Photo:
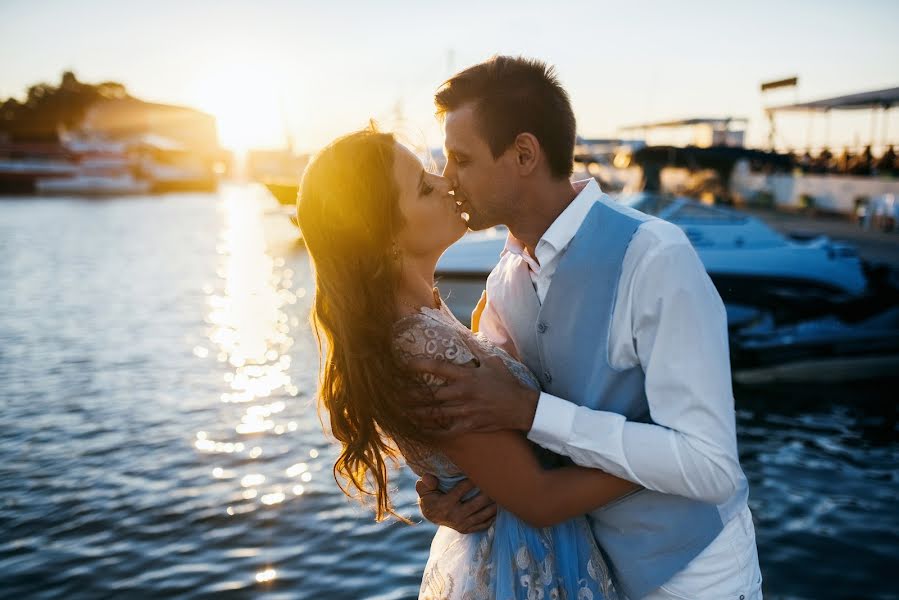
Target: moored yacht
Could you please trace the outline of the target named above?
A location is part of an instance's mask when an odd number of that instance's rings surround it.
[[[134,167],[124,154],[89,154],[80,156],[74,173],[68,177],[40,178],[35,183],[35,191],[40,194],[77,195],[125,195],[147,193],[151,187],[151,183],[136,176]]]

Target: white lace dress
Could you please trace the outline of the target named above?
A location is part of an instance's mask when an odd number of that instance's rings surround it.
[[[535,529],[500,507],[493,525],[484,532],[462,534],[446,527],[439,527],[433,540],[419,595],[419,599],[460,600],[492,600],[545,599],[610,600],[617,597],[612,587],[607,568],[585,517],[578,517],[552,527]],[[462,365],[477,363],[472,348],[479,347],[485,352],[500,356],[511,372],[522,382],[535,388],[540,387],[533,375],[525,366],[491,343],[481,334],[474,334],[454,317],[445,306],[438,309],[422,308],[420,312],[403,318],[395,324],[395,346],[401,356],[434,358]],[[431,447],[407,440],[396,440],[409,468],[419,475],[429,473],[438,477],[442,490],[447,491],[466,476],[448,457]],[[444,382],[431,374],[424,377],[429,386],[439,386]]]

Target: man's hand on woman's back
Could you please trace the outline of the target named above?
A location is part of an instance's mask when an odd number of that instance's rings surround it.
[[[539,390],[528,387],[515,377],[499,356],[487,353],[479,348],[471,348],[478,361],[477,366],[452,364],[447,362],[428,358],[416,358],[407,362],[413,371],[432,374],[446,382],[429,393],[410,400],[409,410],[412,417],[425,432],[435,437],[456,436],[465,433],[482,433],[509,429],[527,432],[531,429],[539,398]]]

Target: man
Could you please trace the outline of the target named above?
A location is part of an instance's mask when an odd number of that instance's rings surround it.
[[[761,582],[746,480],[738,461],[725,314],[722,302],[688,240],[678,227],[613,203],[592,180],[570,184],[576,124],[568,97],[551,70],[539,61],[499,56],[454,75],[434,99],[445,129],[446,177],[450,178],[473,230],[505,223],[511,231],[500,261],[488,279],[486,294],[474,319],[490,340],[512,352],[536,374],[544,391],[539,393],[508,386],[492,371],[497,363],[485,360],[477,370],[425,359],[416,366],[448,381],[435,395],[435,403],[417,411],[422,425],[443,435],[506,429],[524,430],[532,441],[583,466],[600,469],[646,488],[589,513],[592,528],[612,567],[617,587],[629,600],[671,598],[761,598]],[[486,528],[484,499],[461,501],[471,484],[442,495],[427,477],[417,485],[423,514],[431,521],[465,532]]]

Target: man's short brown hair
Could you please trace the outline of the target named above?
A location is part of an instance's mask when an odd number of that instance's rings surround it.
[[[459,72],[444,83],[435,96],[438,118],[473,101],[477,126],[495,158],[502,154],[520,133],[530,133],[535,136],[546,154],[552,175],[557,178],[567,178],[572,174],[576,127],[576,122],[568,95],[558,80],[554,68],[539,60],[521,57],[495,56],[488,60]]]

